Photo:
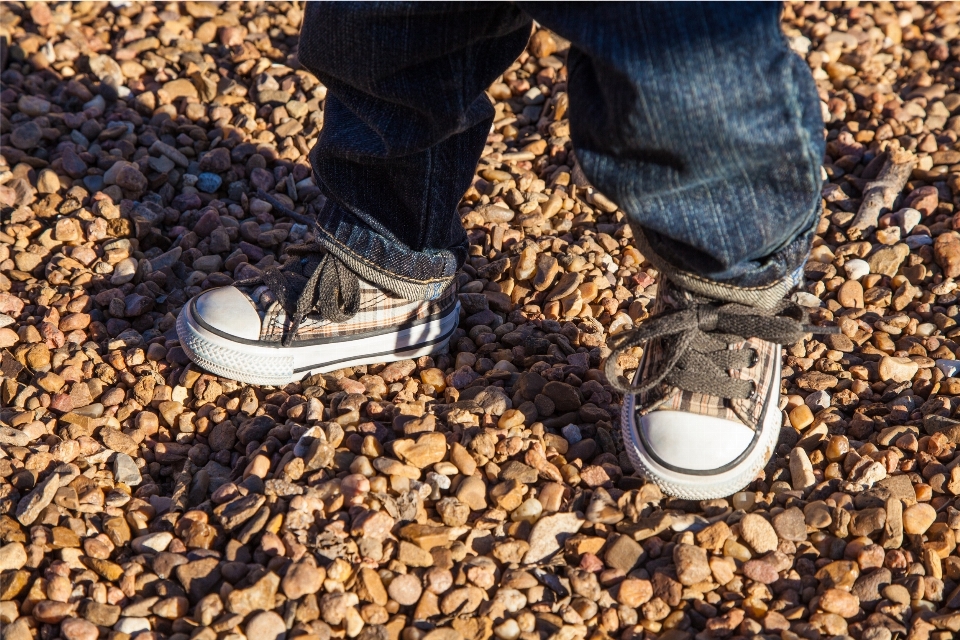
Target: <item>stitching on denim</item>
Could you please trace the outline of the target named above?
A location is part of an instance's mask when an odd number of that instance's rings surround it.
[[[734,291],[765,291],[781,285],[785,279],[778,280],[770,284],[753,287],[748,287],[733,285],[726,283],[710,280],[697,274],[676,268],[671,265],[654,251],[649,243],[643,235],[636,239],[642,241],[645,246],[644,248],[649,250],[649,254],[663,265],[657,268],[668,275],[678,275],[707,284],[724,288]]]
[[[768,285],[753,287],[748,287],[738,286],[706,279],[699,275],[684,271],[675,269],[673,274],[678,274],[691,279],[713,286],[723,287],[735,291],[765,291],[782,285],[785,279],[778,280]]]
[[[319,226],[319,231],[324,234],[325,239],[351,255],[354,259],[368,267],[396,279],[415,284],[421,285],[443,283],[449,281],[453,276],[440,277],[425,279],[417,279],[397,274],[384,270],[381,266],[371,262],[338,240],[327,230]]]
[[[426,150],[425,156],[426,174],[424,189],[424,193],[428,194],[432,193],[432,169],[434,161],[434,157],[433,148]],[[432,198],[428,197],[424,199],[425,207],[422,213],[422,219],[428,221],[431,219],[430,212]],[[427,224],[421,224],[420,232],[418,235],[418,246],[422,247],[425,246],[425,237],[427,233]]]

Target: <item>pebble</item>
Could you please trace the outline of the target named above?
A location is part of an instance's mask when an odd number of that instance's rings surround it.
[[[387,590],[390,598],[402,606],[407,606],[415,604],[420,598],[422,591],[422,586],[419,579],[414,575],[410,574],[406,574],[395,577],[391,582]]]
[[[580,530],[585,522],[576,513],[558,513],[540,518],[532,527],[528,540],[530,546],[523,559],[523,564],[532,564],[537,563],[547,558],[560,549],[565,540]]]
[[[60,631],[66,640],[96,640],[99,636],[99,631],[96,625],[84,620],[76,618],[67,618],[61,622]]]
[[[245,626],[244,631],[246,637],[265,640],[284,640],[287,636],[287,626],[282,617],[278,614],[272,611],[263,611],[252,616]]]
[[[846,275],[849,281],[858,281],[865,276],[870,273],[870,266],[866,261],[859,259],[853,259],[845,262],[843,266]],[[861,290],[861,301],[862,299],[862,288]]]
[[[744,516],[740,523],[741,534],[744,540],[752,549],[758,553],[766,553],[776,549],[778,542],[776,532],[771,524],[762,516],[758,514],[751,513]]]
[[[936,519],[937,515],[936,511],[931,505],[924,503],[916,503],[903,510],[903,529],[905,533],[917,535],[926,533]]]
[[[297,601],[305,595],[317,593],[321,589],[324,578],[324,572],[311,561],[305,560],[295,564],[289,568],[281,583],[281,588],[286,597]]]
[[[678,544],[674,549],[673,559],[676,566],[678,579],[682,585],[690,586],[709,579],[711,574],[706,551],[699,547],[688,544]]]
[[[827,590],[820,596],[819,607],[823,610],[830,613],[834,613],[844,618],[851,618],[857,615],[859,608],[859,599],[854,595],[842,589],[833,588]]]
[[[133,458],[124,453],[117,453],[114,458],[113,467],[113,473],[116,482],[120,482],[132,487],[139,485],[142,481],[142,477]]]
[[[204,193],[215,193],[220,187],[222,183],[222,178],[215,173],[205,172],[199,174],[196,186],[198,190]]]
[[[816,483],[816,477],[814,473],[812,464],[805,450],[801,447],[797,447],[792,450],[790,454],[790,470],[792,482],[792,489],[799,491],[803,491],[813,487]]]
[[[11,542],[0,547],[0,571],[15,571],[24,567],[28,560],[28,557],[24,545],[20,542]]]
[[[903,357],[885,356],[881,358],[878,369],[881,379],[885,381],[898,383],[912,380],[919,368],[918,364],[909,358]]]
[[[569,424],[561,429],[562,434],[569,444],[575,444],[579,442],[583,439],[579,425]]]

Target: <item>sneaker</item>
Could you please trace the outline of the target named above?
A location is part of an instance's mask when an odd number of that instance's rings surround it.
[[[782,418],[780,407],[781,345],[796,343],[808,332],[820,332],[820,328],[804,326],[805,313],[800,306],[786,300],[767,310],[700,297],[662,280],[651,318],[634,331],[615,336],[607,342],[613,351],[606,361],[606,376],[624,394],[621,421],[624,445],[635,470],[659,486],[666,494],[685,499],[700,500],[727,497],[750,484],[770,459],[777,444]],[[617,355],[644,342],[646,346],[632,386],[615,374]]]
[[[459,304],[453,283],[437,300],[411,301],[395,296],[360,279],[317,243],[289,247],[290,259],[281,267],[269,267],[258,277],[201,293],[185,304],[177,320],[177,331],[181,346],[192,361],[212,373],[246,383],[278,386],[315,374],[351,366],[415,358],[444,351],[459,321]]]

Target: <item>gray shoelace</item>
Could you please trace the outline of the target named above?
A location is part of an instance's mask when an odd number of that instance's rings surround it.
[[[751,397],[756,391],[756,384],[748,379],[737,379],[730,376],[729,371],[754,366],[758,357],[756,350],[748,348],[734,349],[728,348],[752,337],[783,345],[793,344],[802,339],[805,333],[833,333],[836,329],[805,325],[806,312],[792,301],[784,300],[773,309],[765,310],[732,303],[692,302],[682,308],[644,322],[639,328],[608,338],[608,344],[612,352],[607,358],[604,372],[613,387],[625,394],[641,394],[664,384],[685,390],[726,399],[742,399]],[[617,357],[626,350],[654,339],[662,339],[663,359],[658,374],[636,386],[623,382],[616,370]]]
[[[358,277],[317,242],[289,246],[286,253],[291,257],[281,266],[267,267],[260,276],[234,283],[239,286],[265,285],[274,295],[290,319],[280,343],[284,346],[291,346],[304,318],[313,313],[330,322],[343,322],[350,319],[360,310],[360,287]],[[277,200],[260,190],[257,196],[267,201],[283,214],[301,223],[315,226],[315,221],[290,210]]]

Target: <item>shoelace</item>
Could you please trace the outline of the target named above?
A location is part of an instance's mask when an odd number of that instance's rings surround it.
[[[836,333],[835,327],[820,327],[803,324],[808,315],[799,305],[784,299],[774,309],[764,310],[733,303],[693,302],[682,308],[644,322],[639,328],[608,338],[608,345],[612,351],[606,361],[604,372],[613,387],[625,394],[645,393],[664,383],[688,391],[728,399],[750,398],[755,392],[755,382],[748,380],[731,378],[728,371],[755,366],[758,355],[754,348],[729,349],[730,345],[754,338],[785,345],[797,343],[805,333]],[[623,383],[617,374],[616,363],[620,354],[653,339],[662,339],[664,364],[657,375],[637,386]]]
[[[290,322],[281,340],[283,347],[291,345],[302,322],[311,312],[330,322],[343,322],[355,316],[360,307],[360,287],[358,277],[317,242],[310,242],[287,247],[289,258],[281,267],[273,266],[267,267],[261,275],[234,283],[239,286],[266,285],[289,316]],[[314,220],[290,210],[277,200],[260,190],[257,197],[268,201],[277,210],[300,223],[315,226]]]

